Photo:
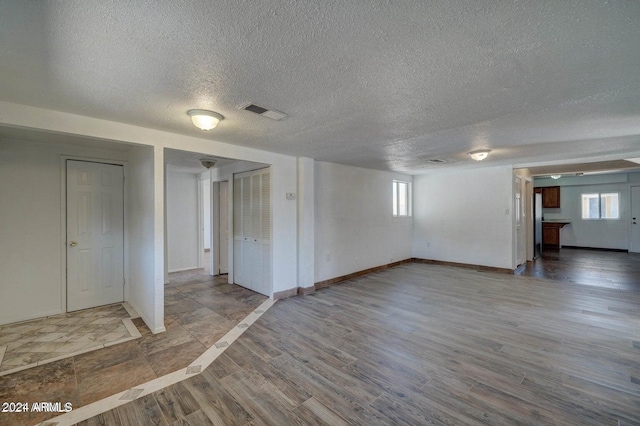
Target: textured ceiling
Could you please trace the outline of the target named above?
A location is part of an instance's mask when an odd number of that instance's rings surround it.
[[[616,160],[612,161],[608,161],[587,163],[580,163],[561,165],[563,166],[556,165],[542,166],[529,168],[530,173],[535,176],[541,176],[555,174],[590,174],[608,172],[636,172],[640,171],[640,165],[633,162],[622,160]]]
[[[433,168],[477,166],[465,153],[482,147],[494,150],[484,164],[540,165],[549,162],[612,160],[640,155],[640,1],[561,0],[549,2],[460,0],[436,1],[227,1],[195,0],[187,2],[146,0],[128,1],[22,1],[0,0],[0,100],[62,111],[153,128],[297,156],[374,168],[419,173]],[[214,130],[205,134],[192,126],[185,112],[193,107],[211,109],[225,115],[225,120]],[[290,115],[282,121],[274,121],[237,108],[248,101]],[[445,165],[430,165],[424,161],[434,158],[446,159]]]

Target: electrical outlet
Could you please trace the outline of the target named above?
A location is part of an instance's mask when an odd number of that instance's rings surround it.
[[[296,197],[295,193],[286,193],[286,199],[289,200],[294,200]]]

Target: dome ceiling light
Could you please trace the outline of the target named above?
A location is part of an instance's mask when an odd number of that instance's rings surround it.
[[[480,149],[482,150],[477,150],[469,152],[468,153],[469,156],[473,159],[477,161],[481,161],[485,159],[491,151],[490,149]]]
[[[194,125],[202,130],[207,131],[212,129],[216,127],[220,121],[221,121],[225,118],[220,114],[212,111],[200,109],[193,109],[186,112],[191,118]]]

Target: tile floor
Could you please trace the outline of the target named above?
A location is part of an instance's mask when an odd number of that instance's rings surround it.
[[[141,337],[141,335],[131,320],[138,315],[129,307],[121,303],[28,321],[12,324],[0,327],[0,376],[9,374],[36,366],[88,352]]]
[[[153,335],[139,317],[132,321],[141,334],[140,338],[0,377],[0,401],[14,401],[33,402],[41,400],[71,402],[74,408],[80,407],[186,367],[268,298],[236,285],[226,284],[226,277],[211,277],[205,269],[191,271],[170,274],[170,284],[165,285],[165,322],[166,332]],[[26,413],[10,415],[0,414],[0,425],[31,425],[52,417],[56,413]]]

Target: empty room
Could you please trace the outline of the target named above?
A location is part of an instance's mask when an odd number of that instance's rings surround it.
[[[34,1],[0,0],[0,405],[0,425],[472,425],[640,425],[640,44],[640,2],[573,0],[554,2],[503,0],[402,1],[105,1],[89,0]]]

